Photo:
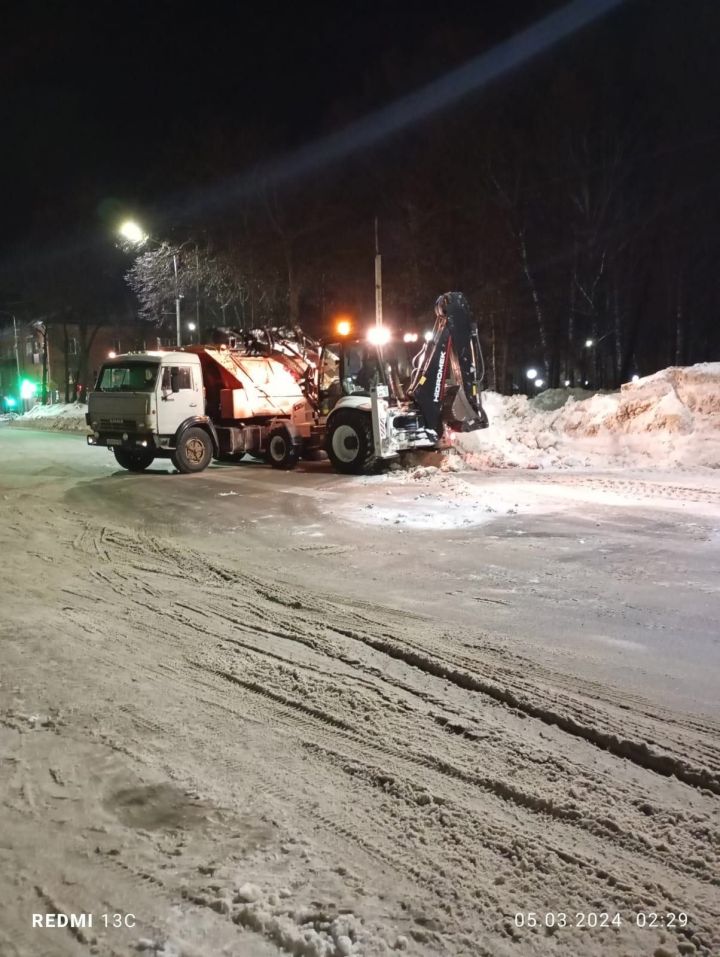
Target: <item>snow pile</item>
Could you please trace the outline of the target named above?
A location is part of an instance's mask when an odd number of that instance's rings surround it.
[[[37,404],[26,413],[14,419],[13,425],[23,427],[46,430],[76,432],[84,433],[88,431],[85,418],[88,406],[80,403],[60,403],[49,405]]]
[[[547,389],[530,399],[530,403],[536,411],[553,411],[563,406],[571,398],[577,401],[584,400],[596,394],[590,390],[579,388],[558,388],[556,389]]]
[[[619,392],[595,395],[578,401],[571,394],[560,408],[555,405],[562,390],[555,390],[547,400],[541,395],[531,400],[524,396],[505,397],[487,392],[484,397],[491,428],[473,433],[455,435],[454,446],[467,467],[479,469],[491,467],[555,468],[607,465],[616,466],[695,466],[720,467],[720,366],[719,362],[669,368],[624,386]]]

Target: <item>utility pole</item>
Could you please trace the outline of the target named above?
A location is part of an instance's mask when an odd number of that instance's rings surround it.
[[[42,405],[47,404],[48,392],[49,370],[49,356],[48,333],[47,326],[43,323],[41,326],[41,333],[43,337],[43,361],[42,384]]]
[[[0,312],[12,319],[13,325],[13,332],[14,354],[16,366],[16,371],[17,377],[16,388],[19,394],[20,389],[21,377],[18,338],[18,333],[16,316],[12,313],[4,309],[0,309]]]
[[[178,272],[177,253],[173,253],[173,262],[175,282],[175,290],[176,296],[175,300],[176,312],[176,344],[179,349],[182,345],[181,312],[181,297],[179,291]]]
[[[383,319],[382,306],[382,271],[378,229],[378,217],[376,216],[374,222],[375,256],[375,291],[376,313],[376,327],[382,326]]]
[[[196,269],[195,273],[196,299],[196,321],[197,339],[198,343],[202,343],[200,316],[199,283],[199,254],[197,241],[195,244],[195,261]]]
[[[17,322],[14,313],[12,316],[13,321],[14,341],[14,351],[16,364],[17,378],[17,384],[16,386],[19,392],[21,378],[18,342]]]
[[[42,370],[41,403],[47,405],[49,379],[50,377],[49,358],[49,350],[48,327],[45,321],[41,320],[32,321],[32,327],[36,333],[40,334],[42,338]]]

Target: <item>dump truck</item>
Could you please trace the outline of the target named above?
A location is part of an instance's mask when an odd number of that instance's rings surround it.
[[[136,353],[116,356],[104,363],[88,400],[88,444],[110,448],[121,468],[142,472],[157,458],[170,458],[179,473],[201,472],[213,459],[237,461],[246,454],[265,458],[274,468],[291,469],[302,458],[313,458],[325,450],[336,471],[353,474],[366,473],[410,450],[439,448],[445,431],[468,431],[488,425],[480,397],[481,355],[477,329],[462,293],[447,293],[436,301],[434,329],[416,355],[412,336],[395,334],[386,326],[373,326],[364,337],[339,335],[321,344],[317,352],[299,351],[283,340],[268,340],[267,345],[219,346],[192,346],[177,351]]]

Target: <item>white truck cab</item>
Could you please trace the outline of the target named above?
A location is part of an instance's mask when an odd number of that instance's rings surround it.
[[[205,413],[204,385],[200,360],[196,354],[180,352],[148,352],[122,355],[109,360],[102,366],[95,388],[89,395],[86,420],[93,433],[87,437],[88,444],[107,447],[113,451],[119,465],[131,471],[143,471],[158,457],[171,458],[179,472],[201,471],[208,465],[218,446],[212,423]]]

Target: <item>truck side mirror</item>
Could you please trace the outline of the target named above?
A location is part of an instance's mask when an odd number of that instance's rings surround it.
[[[177,368],[172,368],[170,375],[171,389],[172,393],[177,393],[180,391],[179,380],[179,374]]]

